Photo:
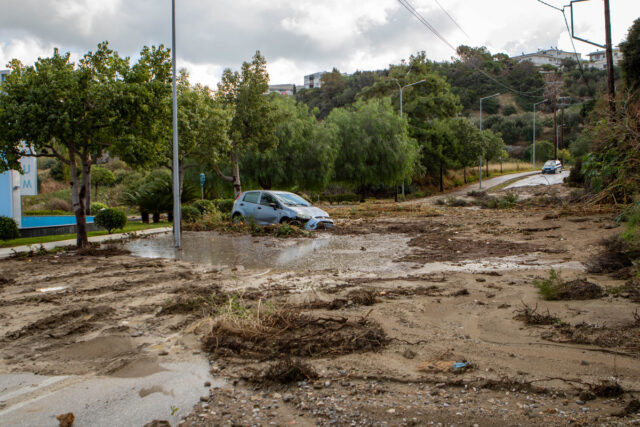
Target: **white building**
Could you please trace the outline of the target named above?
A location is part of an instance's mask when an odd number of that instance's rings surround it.
[[[313,74],[307,75],[304,76],[304,88],[306,89],[319,88],[322,86],[322,76],[328,73],[323,71],[324,72],[318,72]]]
[[[268,93],[277,93],[281,95],[293,96],[295,94],[296,88],[294,84],[280,84],[276,85],[269,85],[269,88]]]
[[[600,69],[606,69],[606,51],[600,50],[588,54],[589,60],[589,66]],[[619,48],[614,48],[612,53],[614,66],[617,66],[619,62],[623,57],[623,55]]]
[[[529,61],[537,66],[548,65],[559,67],[564,59],[571,59],[575,61],[576,57],[575,53],[559,50],[556,46],[549,49],[539,50],[537,52],[528,54],[522,53],[521,55],[510,57],[518,62]],[[580,53],[578,54],[578,59],[582,61]]]
[[[0,84],[1,84],[5,81],[7,77],[10,73],[11,70],[0,70]]]

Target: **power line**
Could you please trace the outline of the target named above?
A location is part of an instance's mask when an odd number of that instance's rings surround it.
[[[459,56],[456,48],[441,34],[406,0],[397,0],[404,7],[437,37]],[[470,60],[468,63],[477,71],[509,91],[525,97],[534,98],[539,98],[539,96],[533,96],[529,93],[537,92],[545,89],[541,88],[527,92],[523,92],[515,89],[501,82],[471,62]]]
[[[472,39],[471,38],[461,26],[456,21],[440,3],[438,0],[434,0],[439,7],[460,30],[468,39]]]

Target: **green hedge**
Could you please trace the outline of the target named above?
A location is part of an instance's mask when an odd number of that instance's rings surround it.
[[[16,222],[11,218],[4,216],[0,216],[0,240],[8,240],[15,239],[19,237],[19,231]]]
[[[210,200],[204,199],[200,200],[197,200],[192,203],[191,206],[195,207],[200,213],[204,215],[205,214],[214,212],[216,209],[215,203]]]
[[[29,210],[24,212],[24,216],[63,216],[74,215],[74,213],[72,212],[61,210]]]
[[[229,213],[233,210],[234,199],[216,199],[213,201],[215,206],[220,212],[225,213]]]
[[[198,221],[202,216],[202,212],[196,207],[191,205],[187,205],[182,207],[181,211],[182,215],[182,220],[188,223],[192,223]]]
[[[111,231],[115,229],[123,229],[127,223],[127,219],[126,214],[122,211],[117,209],[111,208],[107,208],[99,211],[95,216],[94,220],[95,224],[108,230],[108,234],[111,234]]]

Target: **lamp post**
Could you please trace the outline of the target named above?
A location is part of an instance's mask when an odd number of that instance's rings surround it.
[[[172,0],[172,88],[172,94],[173,104],[172,108],[173,122],[173,157],[172,161],[173,171],[173,218],[174,246],[179,249],[181,245],[180,239],[181,215],[180,201],[179,176],[178,143],[178,127],[177,104],[176,53],[176,32],[175,9],[175,0]]]
[[[403,90],[408,87],[416,85],[422,83],[426,81],[425,79],[409,84],[402,86],[396,78],[393,78],[398,86],[399,90],[400,102],[400,115],[402,118],[403,114]],[[404,184],[404,180],[403,178],[402,185],[402,194],[403,200],[406,200],[405,193]],[[397,189],[396,191],[396,197],[397,195]]]
[[[497,93],[486,97],[481,97],[480,100],[480,131],[482,131],[482,104],[483,100],[495,97],[501,95],[501,93]],[[482,155],[480,156],[479,165],[479,188],[482,189]]]
[[[536,170],[535,163],[535,152],[536,130],[536,106],[540,104],[544,103],[548,101],[548,99],[543,99],[545,100],[533,104],[533,134],[532,155],[532,170]]]

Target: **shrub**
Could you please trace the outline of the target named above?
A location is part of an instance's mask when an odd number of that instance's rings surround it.
[[[511,104],[504,106],[503,109],[502,114],[505,116],[509,116],[517,113],[517,110],[515,106]]]
[[[215,203],[210,200],[205,199],[201,200],[196,200],[196,201],[192,203],[192,206],[198,209],[201,214],[203,215],[214,212],[216,209]]]
[[[105,204],[100,202],[92,202],[90,207],[90,211],[93,213],[96,213],[101,210],[104,209],[108,208],[109,207]]]
[[[201,212],[197,207],[190,205],[185,205],[187,206],[183,206],[181,211],[182,215],[182,219],[186,222],[191,223],[193,223],[197,221],[202,217],[202,213]]]
[[[51,198],[51,199],[47,201],[45,205],[47,210],[58,210],[62,211],[71,212],[73,211],[73,208],[70,202],[59,198]]]
[[[112,208],[107,208],[99,211],[96,215],[94,219],[95,224],[106,229],[110,235],[112,230],[119,229],[123,229],[127,222],[127,218],[124,212],[120,210]]]
[[[25,216],[52,216],[69,215],[70,212],[66,211],[58,210],[29,210],[23,212],[24,217]]]
[[[213,201],[215,206],[220,212],[225,213],[229,213],[233,210],[234,199],[217,199]]]
[[[19,237],[19,231],[16,222],[11,218],[4,216],[0,216],[0,239],[5,240],[14,239]]]
[[[579,187],[584,184],[585,180],[582,169],[582,158],[578,157],[570,171],[569,177],[567,178],[567,182],[570,186],[575,187]]]
[[[50,166],[49,171],[51,178],[57,181],[64,181],[65,179],[64,168],[63,163],[57,160],[53,160],[56,162]]]

